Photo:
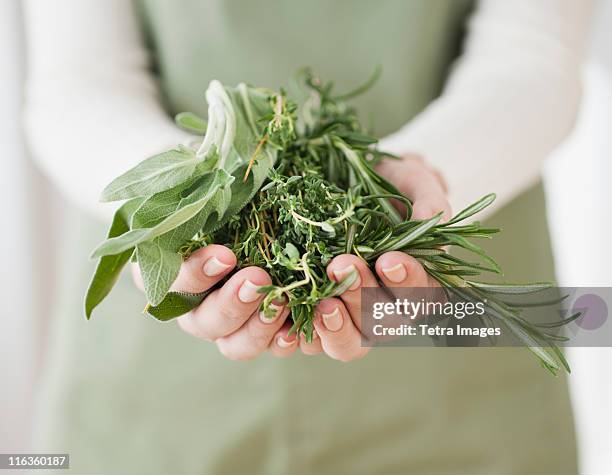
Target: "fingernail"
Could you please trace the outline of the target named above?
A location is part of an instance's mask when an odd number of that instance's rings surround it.
[[[203,271],[205,275],[209,277],[213,277],[219,275],[232,266],[229,264],[225,264],[220,261],[215,257],[213,256],[206,261],[203,266]]]
[[[256,285],[247,279],[243,283],[240,288],[238,292],[238,296],[240,300],[244,303],[249,303],[253,302],[259,298],[262,294],[258,293],[259,286]]]
[[[282,348],[289,348],[294,345],[296,341],[295,339],[289,340],[288,340],[281,336],[280,335],[277,339],[277,345]]]
[[[349,287],[349,290],[356,290],[361,284],[361,278],[359,273],[354,265],[350,265],[344,269],[338,270],[333,271],[335,277],[338,282],[340,282],[350,274],[353,272],[356,272],[356,279],[354,283]]]
[[[381,270],[385,277],[392,282],[397,283],[403,282],[406,278],[407,274],[406,269],[403,263],[399,263],[393,267],[387,268],[382,268]]]
[[[312,339],[313,341],[317,339],[318,337],[319,339],[319,336],[316,330],[313,327],[312,334]]]
[[[260,311],[259,314],[260,320],[264,323],[269,324],[275,322],[281,314],[282,312],[283,307],[272,303],[268,307],[274,312],[272,317],[268,317],[266,316],[264,311]]]
[[[322,319],[325,326],[329,331],[335,332],[339,330],[342,326],[343,322],[342,321],[342,316],[340,310],[336,307],[332,313],[326,314],[322,313]]]

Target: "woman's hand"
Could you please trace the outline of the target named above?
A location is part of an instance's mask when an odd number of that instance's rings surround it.
[[[221,287],[211,292],[199,306],[191,312],[177,319],[179,326],[186,332],[201,339],[214,342],[223,355],[233,360],[249,360],[268,350],[278,357],[287,356],[294,352],[298,345],[295,335],[287,336],[290,326],[286,321],[289,311],[283,303],[278,304],[275,318],[260,317],[259,306],[265,295],[257,292],[259,286],[271,284],[270,276],[262,269],[257,267],[247,267],[237,272]],[[236,264],[236,256],[225,246],[212,244],[195,252],[183,263],[178,278],[171,289],[194,293],[198,293],[209,289],[232,271]],[[138,267],[134,264],[133,268],[134,280],[142,291],[143,287]]]
[[[289,312],[285,304],[279,302],[276,318],[271,319],[260,316],[259,307],[264,295],[257,292],[257,287],[271,284],[270,276],[262,268],[252,267],[241,269],[220,288],[213,291],[195,310],[177,319],[179,325],[185,332],[202,339],[215,342],[223,355],[234,360],[249,360],[268,350],[277,357],[290,356],[299,346],[304,354],[313,355],[324,352],[333,359],[348,361],[361,358],[370,348],[362,345],[361,324],[361,287],[379,287],[377,279],[363,260],[353,255],[345,254],[334,258],[328,266],[327,273],[331,280],[340,281],[355,269],[359,275],[353,286],[338,298],[325,299],[317,306],[314,324],[313,341],[307,342],[303,336],[288,335],[291,324],[286,322]],[[450,218],[450,207],[446,197],[446,188],[440,176],[417,157],[407,157],[399,161],[385,161],[377,170],[413,201],[413,219],[427,219],[442,210],[446,219]],[[236,256],[224,246],[212,244],[193,253],[183,265],[172,290],[198,293],[209,289],[232,271],[236,264]],[[379,257],[375,266],[378,278],[386,287],[417,287],[438,286],[415,259],[401,252],[388,252]],[[143,288],[138,266],[133,265],[134,278],[138,287]]]
[[[363,260],[353,255],[346,254],[335,257],[328,266],[327,272],[330,279],[339,281],[354,270],[358,271],[358,277],[353,286],[338,298],[324,299],[317,307],[314,325],[318,335],[309,343],[301,336],[299,344],[304,354],[312,355],[324,352],[329,356],[340,361],[350,361],[362,357],[369,351],[369,347],[362,344],[361,323],[361,287],[379,287],[377,279]],[[420,157],[410,156],[398,161],[388,160],[380,164],[377,171],[391,182],[413,202],[413,219],[428,219],[442,210],[444,220],[450,219],[451,211],[446,195],[446,187],[440,175],[435,171],[429,168]],[[439,285],[430,277],[416,259],[402,252],[395,251],[382,254],[375,263],[376,275],[386,287],[430,287]]]
[[[451,217],[451,208],[447,198],[447,186],[440,172],[428,166],[424,159],[417,155],[408,155],[398,160],[388,159],[383,161],[377,166],[376,171],[394,185],[413,202],[413,210],[412,219],[418,220],[427,219],[441,211],[444,213],[442,220],[447,222]]]

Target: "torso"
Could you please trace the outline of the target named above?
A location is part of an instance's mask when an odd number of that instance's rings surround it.
[[[225,360],[212,345],[186,336],[174,325],[161,325],[139,313],[144,302],[126,277],[90,323],[81,319],[81,300],[91,268],[83,268],[81,255],[77,261],[65,261],[64,291],[51,373],[43,395],[44,405],[39,440],[46,450],[71,451],[80,473],[333,474],[441,474],[575,473],[574,439],[564,378],[553,379],[522,349],[376,349],[362,360],[345,365],[323,357],[296,356],[282,361],[266,355],[246,364]],[[295,69],[309,64],[324,77],[335,80],[340,90],[350,89],[366,79],[378,63],[385,69],[381,81],[359,104],[376,126],[376,134],[386,134],[405,124],[439,93],[456,49],[469,3],[458,0],[323,1],[141,0],[141,10],[157,59],[162,86],[170,111],[191,110],[205,114],[203,91],[212,77],[232,84],[242,81],[269,86],[285,85]],[[75,221],[69,249],[82,249],[84,257],[105,232],[95,227],[86,235],[81,217]],[[530,248],[527,244],[515,266],[517,270],[529,260]],[[510,235],[501,242],[512,249]]]

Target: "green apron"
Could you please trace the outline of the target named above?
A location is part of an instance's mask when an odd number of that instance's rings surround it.
[[[344,365],[325,357],[294,356],[284,361],[265,355],[249,363],[232,362],[222,357],[213,345],[185,335],[173,324],[161,324],[139,313],[146,302],[125,276],[112,296],[88,323],[81,316],[81,300],[92,268],[84,261],[88,251],[104,236],[104,228],[75,215],[62,262],[62,289],[38,417],[36,450],[70,452],[75,473],[94,474],[379,474],[576,474],[575,445],[565,378],[550,377],[525,349],[449,349],[403,348],[375,349],[364,359]],[[140,6],[170,112],[189,110],[205,113],[203,93],[209,80],[281,86],[298,67],[310,65],[324,78],[335,79],[339,90],[351,89],[367,77],[378,63],[384,67],[381,81],[359,103],[379,134],[391,133],[424,108],[440,91],[451,61],[456,55],[469,4],[458,0],[324,1],[143,0]],[[491,224],[501,223],[507,229],[491,249],[507,270],[508,279],[540,279],[553,277],[540,190],[534,189],[491,220]],[[529,236],[521,230],[530,226]]]

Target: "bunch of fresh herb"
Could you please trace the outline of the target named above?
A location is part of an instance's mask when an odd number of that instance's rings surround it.
[[[483,272],[501,273],[498,265],[472,239],[490,237],[499,230],[484,227],[479,223],[459,224],[491,204],[495,195],[488,195],[442,224],[441,213],[427,220],[411,220],[411,202],[371,167],[388,155],[375,149],[376,139],[365,133],[353,108],[345,101],[367,88],[363,87],[342,96],[334,96],[331,83],[322,83],[307,70],[300,76],[309,98],[299,107],[283,93],[241,84],[234,88],[212,81],[207,91],[208,122],[189,112],[177,115],[177,124],[201,137],[193,147],[182,146],[147,159],[112,182],[102,193],[102,201],[127,200],[116,213],[107,238],[92,254],[100,259],[85,301],[86,317],[108,294],[128,260],[139,263],[148,300],[147,312],[160,320],[169,320],[196,307],[211,290],[198,294],[169,291],[183,261],[196,250],[211,243],[226,245],[237,255],[238,268],[254,265],[267,269],[274,284],[260,289],[267,294],[261,308],[271,314],[270,303],[281,296],[288,297],[294,332],[303,332],[308,339],[312,338],[314,308],[321,299],[340,294],[354,282],[355,274],[336,284],[327,278],[325,267],[334,256],[345,253],[357,254],[372,266],[376,258],[386,251],[402,251],[418,259],[428,273],[449,291],[466,298],[488,300],[488,314],[507,326],[539,359],[542,365],[554,373],[568,364],[555,343],[560,338],[522,318],[520,308],[505,303],[504,295],[538,292],[551,284],[488,284],[471,280]],[[453,245],[475,253],[478,262],[470,262],[446,252]],[[404,204],[408,212],[403,218],[391,203],[391,198]]]

